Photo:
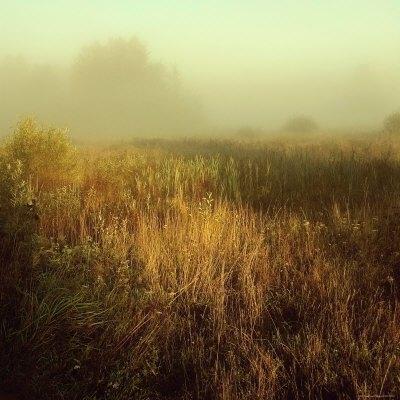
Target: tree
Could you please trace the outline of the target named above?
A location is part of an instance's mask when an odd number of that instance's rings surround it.
[[[20,58],[0,58],[0,94],[1,98],[0,131],[5,131],[15,124],[20,116],[32,115],[52,125],[70,127],[73,135],[84,137],[101,135],[110,137],[179,134],[189,134],[201,131],[204,126],[203,114],[196,100],[185,90],[176,71],[151,60],[147,48],[136,38],[130,39],[112,39],[105,43],[97,43],[84,48],[70,66],[63,68],[52,65],[37,65]]]
[[[317,131],[318,130],[318,126],[316,122],[311,118],[306,116],[299,116],[291,119],[287,121],[283,128],[283,131],[289,133],[305,134],[309,133],[313,133]]]
[[[384,132],[388,134],[400,134],[400,112],[395,112],[387,117],[384,121]]]
[[[72,68],[71,80],[72,94],[74,105],[71,110],[71,120],[75,122],[75,127],[85,133],[91,133],[107,135],[138,135],[149,134],[158,135],[166,133],[187,133],[199,119],[199,113],[195,103],[183,90],[179,82],[179,77],[163,65],[150,60],[146,47],[136,37],[128,40],[122,39],[113,39],[104,44],[95,44],[83,49]]]

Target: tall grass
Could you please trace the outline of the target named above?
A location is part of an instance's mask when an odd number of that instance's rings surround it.
[[[271,142],[142,142],[136,145],[91,151],[84,148],[75,150],[63,134],[28,122],[7,140],[1,154],[1,293],[1,385],[28,398],[69,399],[221,399],[350,398],[374,394],[400,396],[399,326],[400,242],[400,166],[395,143],[385,143],[378,139],[287,143]]]

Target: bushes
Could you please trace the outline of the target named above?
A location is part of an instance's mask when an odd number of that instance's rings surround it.
[[[0,159],[0,237],[4,237],[8,235],[12,235],[23,232],[30,232],[32,228],[30,225],[31,221],[29,213],[31,210],[33,217],[34,209],[34,203],[30,202],[32,197],[29,186],[23,178],[22,163],[18,160],[9,163]]]
[[[4,151],[4,156],[9,162],[19,160],[21,164],[22,177],[37,188],[53,187],[73,182],[77,179],[77,161],[76,152],[69,140],[66,131],[53,128],[47,128],[38,124],[34,119],[26,119],[19,123],[15,131],[7,140]]]
[[[20,318],[27,309],[26,299],[34,297],[38,294],[32,291],[32,286],[36,280],[35,260],[40,249],[39,224],[39,213],[35,198],[43,190],[75,181],[76,164],[75,153],[64,132],[56,129],[44,128],[30,118],[21,122],[0,150],[0,319],[2,323],[0,343],[8,343],[9,349],[1,355],[7,359],[5,371],[9,369],[11,361],[24,347],[20,342],[17,349],[13,348],[11,338],[19,331],[21,322]]]
[[[389,134],[400,134],[400,112],[397,112],[390,115],[385,119],[384,124],[384,133]]]
[[[295,117],[287,121],[283,128],[283,132],[287,133],[302,134],[307,134],[314,133],[318,130],[318,126],[316,122],[312,118],[304,116],[298,116],[300,117]]]
[[[35,199],[41,190],[58,187],[66,184],[70,184],[77,180],[77,163],[76,152],[69,141],[65,131],[41,126],[33,119],[27,119],[20,122],[14,132],[7,140],[0,153],[0,234],[4,240],[11,240],[14,246],[18,244],[23,244],[31,241],[31,237],[37,230],[39,216]]]

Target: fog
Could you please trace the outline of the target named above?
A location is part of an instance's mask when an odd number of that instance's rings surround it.
[[[7,134],[19,118],[33,115],[49,124],[69,127],[75,137],[107,138],[151,136],[208,134],[226,130],[236,130],[245,126],[267,131],[279,130],[289,118],[301,115],[312,117],[322,129],[378,129],[386,115],[400,109],[400,7],[394,1],[370,2],[355,1],[351,6],[339,1],[336,5],[286,1],[280,5],[257,1],[248,4],[225,1],[183,4],[152,1],[140,7],[124,1],[114,6],[105,2],[44,2],[35,5],[5,1],[3,34],[0,39],[0,135]]]
[[[73,134],[91,137],[119,137],[151,135],[160,136],[171,134],[179,135],[197,132],[204,126],[204,119],[201,108],[195,97],[183,89],[177,72],[150,60],[147,50],[137,38],[125,39],[110,39],[104,44],[96,43],[83,48],[71,64],[64,67],[34,64],[22,57],[6,58],[0,66],[0,84],[2,95],[2,127],[13,124],[17,119],[26,115],[33,116],[50,123],[69,127]]]

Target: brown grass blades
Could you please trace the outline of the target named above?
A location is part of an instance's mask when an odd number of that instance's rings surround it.
[[[354,398],[365,395],[400,395],[400,318],[398,301],[400,278],[400,238],[399,223],[400,167],[395,142],[322,140],[318,143],[236,142],[150,142],[145,146],[90,150],[74,148],[60,131],[44,129],[34,122],[24,122],[1,150],[0,266],[0,336],[0,386],[25,398],[56,399],[219,399]],[[54,156],[57,162],[46,164]]]

